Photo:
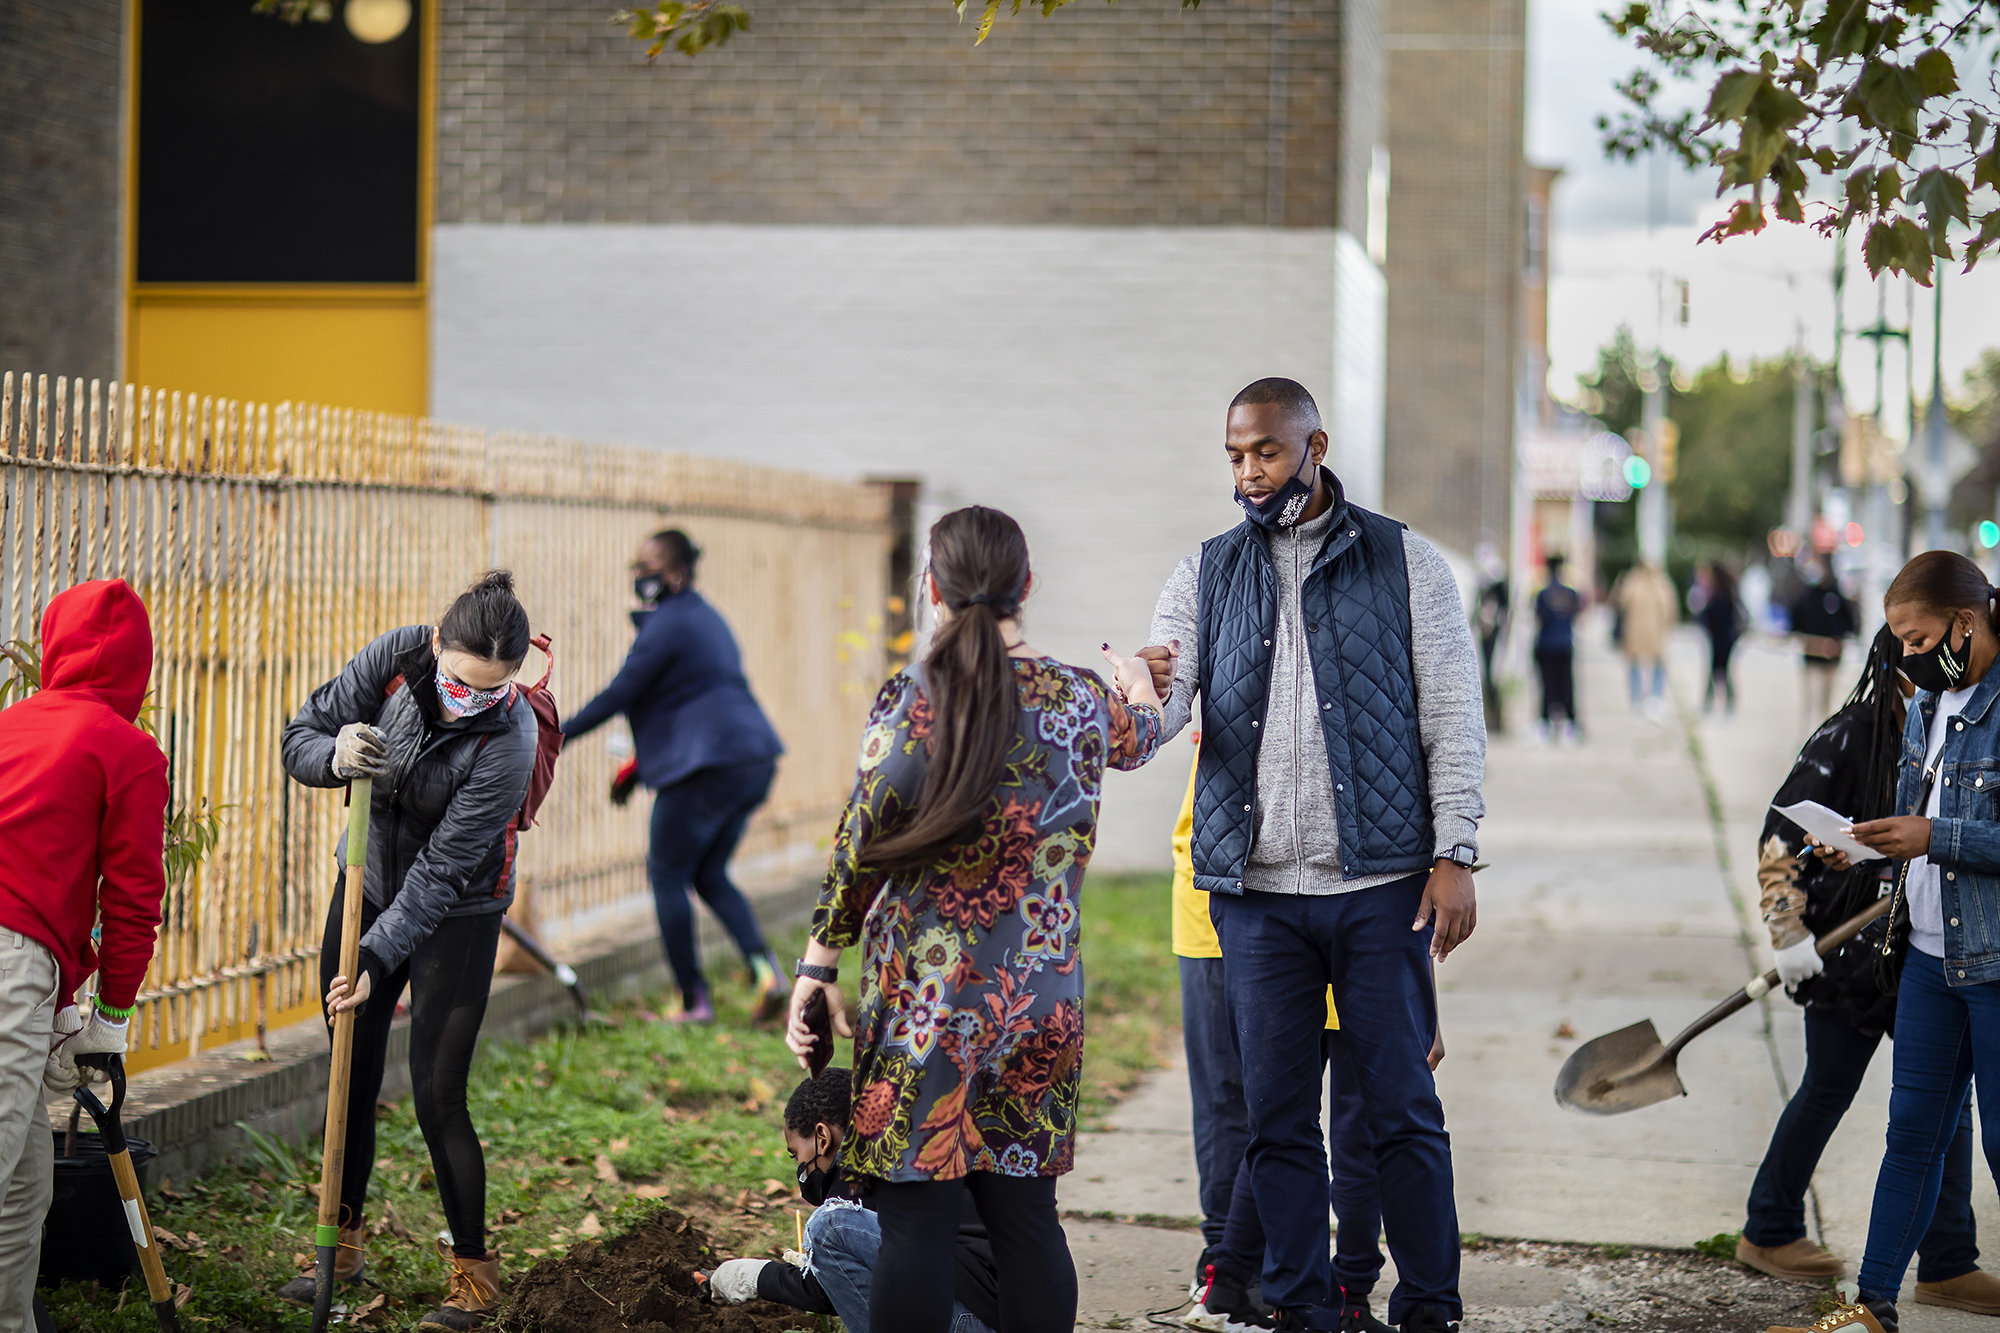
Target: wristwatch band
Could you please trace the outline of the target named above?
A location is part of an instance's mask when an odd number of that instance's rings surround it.
[[[835,984],[838,979],[838,967],[817,966],[800,960],[795,963],[795,975],[828,984]]]
[[[1460,844],[1455,846],[1447,853],[1445,858],[1462,867],[1470,868],[1477,860],[1477,848],[1467,844]]]

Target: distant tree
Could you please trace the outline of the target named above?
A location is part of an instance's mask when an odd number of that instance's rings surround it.
[[[1792,355],[1750,363],[1746,371],[1725,356],[1697,373],[1688,392],[1675,394],[1672,415],[1681,428],[1677,471],[1671,486],[1677,531],[1738,553],[1763,547],[1770,530],[1782,524],[1790,483],[1795,380]]]
[[[1957,402],[1946,399],[1951,425],[1964,435],[1978,452],[1979,460],[1972,470],[1955,485],[1949,505],[1949,523],[1960,529],[1973,529],[1980,521],[1996,518],[1996,488],[2000,486],[2000,349],[1988,348],[1966,373]]]
[[[1718,196],[1736,196],[1727,214],[1702,239],[1760,232],[1771,215],[1833,234],[1864,224],[1863,256],[1870,273],[1904,272],[1928,286],[1934,262],[1961,258],[1948,235],[1954,223],[1972,232],[1961,253],[1968,270],[2000,236],[2000,134],[1988,134],[2000,114],[1992,47],[2000,0],[1637,0],[1603,16],[1616,33],[1632,38],[1653,60],[1617,86],[1629,105],[1617,118],[1599,117],[1607,154],[1627,158],[1659,150],[1718,175]],[[1670,81],[1708,83],[1708,97],[1701,112],[1669,110]]]

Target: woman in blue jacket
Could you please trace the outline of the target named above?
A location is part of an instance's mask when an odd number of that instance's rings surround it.
[[[688,888],[692,886],[727,928],[753,970],[761,995],[761,1017],[781,1014],[791,989],[762,935],[753,910],[726,872],[750,816],[766,799],[783,746],[749,689],[735,639],[723,618],[692,587],[700,552],[680,530],[665,530],[643,542],[631,566],[634,590],[646,607],[632,614],[639,633],[620,671],[601,692],[563,724],[566,737],[582,737],[620,712],[628,718],[636,749],[639,779],[656,793],[647,863],[663,944],[684,1000],[680,1020],[709,1021],[714,1015],[700,961]]]

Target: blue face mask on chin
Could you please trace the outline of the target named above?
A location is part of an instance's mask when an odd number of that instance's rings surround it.
[[[1238,490],[1232,490],[1233,497],[1242,508],[1250,522],[1268,531],[1275,531],[1293,526],[1299,521],[1311,500],[1316,472],[1308,446],[1301,467],[1305,479],[1295,473],[1283,486],[1261,501],[1253,501]]]

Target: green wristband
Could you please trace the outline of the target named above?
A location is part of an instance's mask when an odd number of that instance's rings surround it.
[[[111,1007],[104,1002],[101,997],[93,997],[96,1009],[106,1017],[117,1019],[128,1019],[136,1012],[137,1004],[122,1009]]]

